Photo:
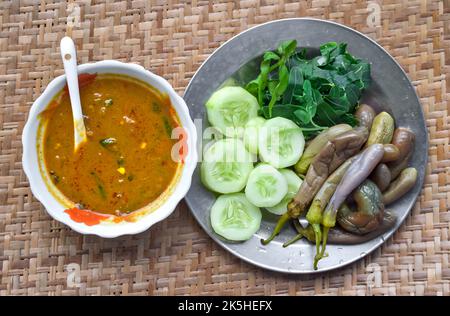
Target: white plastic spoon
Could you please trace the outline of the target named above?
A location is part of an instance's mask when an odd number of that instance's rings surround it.
[[[71,38],[66,36],[60,41],[60,50],[66,76],[66,79],[68,87],[71,104],[74,128],[74,151],[76,152],[82,143],[86,142],[87,138],[83,117],[80,99],[79,91],[77,67],[76,56],[76,51],[74,43]]]

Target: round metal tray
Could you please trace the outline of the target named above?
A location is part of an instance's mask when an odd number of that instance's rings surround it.
[[[320,261],[318,271],[314,270],[312,265],[315,249],[309,242],[302,240],[287,248],[282,248],[282,243],[294,236],[296,232],[289,226],[266,247],[261,244],[259,239],[268,237],[278,218],[263,210],[263,219],[260,229],[250,240],[240,243],[229,242],[214,233],[209,220],[209,211],[216,197],[200,183],[199,165],[194,173],[191,187],[186,197],[186,201],[194,216],[206,232],[220,245],[235,255],[250,263],[269,270],[290,273],[308,273],[321,272],[341,267],[364,257],[385,242],[398,228],[407,216],[420,192],[423,183],[427,158],[428,140],[424,117],[420,103],[411,82],[397,62],[378,44],[364,35],[348,27],[332,22],[313,19],[296,18],[274,21],[254,27],[239,34],[225,43],[212,54],[196,72],[185,91],[184,98],[190,110],[191,118],[203,120],[202,129],[208,126],[204,104],[213,92],[231,76],[241,82],[249,81],[255,77],[259,70],[258,60],[265,51],[275,49],[282,40],[296,39],[299,47],[305,47],[316,51],[321,44],[331,41],[348,43],[348,49],[354,55],[370,62],[372,66],[372,84],[364,94],[363,101],[373,106],[378,110],[385,110],[393,115],[397,126],[408,127],[416,133],[416,145],[410,164],[418,170],[419,176],[415,187],[402,198],[390,206],[398,218],[395,227],[383,235],[368,242],[356,245],[328,245],[327,250],[329,256]]]

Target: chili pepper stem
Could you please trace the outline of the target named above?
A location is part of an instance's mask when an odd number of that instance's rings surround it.
[[[286,242],[282,245],[283,247],[284,248],[285,248],[291,245],[297,241],[303,238],[305,236],[301,233],[300,233],[295,236],[295,237],[290,240]]]
[[[316,271],[318,267],[318,263],[322,258],[326,257],[325,251],[327,242],[328,233],[330,228],[325,226],[323,229],[323,232],[322,237],[323,235],[322,243],[322,247],[320,253],[317,254],[314,259],[314,268]]]
[[[319,257],[321,240],[322,238],[322,234],[320,224],[311,224],[312,227],[314,231],[315,236],[316,250],[316,254],[314,260],[314,268],[316,271],[317,267],[317,264],[320,259]]]
[[[261,243],[264,245],[266,245],[272,241],[280,232],[283,227],[289,219],[290,217],[288,212],[286,212],[280,217],[275,228],[270,237],[264,240],[265,239],[261,239]]]

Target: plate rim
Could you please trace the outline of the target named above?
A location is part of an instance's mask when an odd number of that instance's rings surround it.
[[[292,21],[310,21],[328,24],[345,29],[369,41],[387,55],[395,64],[407,80],[407,84],[411,86],[414,94],[420,106],[419,114],[425,133],[425,146],[426,150],[424,164],[424,176],[419,179],[420,190],[413,199],[403,219],[398,222],[398,227],[390,230],[383,235],[384,238],[379,238],[378,242],[372,246],[370,250],[366,251],[364,255],[356,256],[352,259],[337,265],[310,271],[290,271],[287,269],[282,269],[268,265],[263,262],[259,262],[248,258],[244,255],[231,248],[204,225],[197,214],[193,210],[193,208],[187,195],[184,199],[191,213],[199,225],[210,238],[224,249],[238,258],[254,266],[278,273],[298,275],[319,274],[325,273],[330,271],[342,269],[356,262],[361,260],[371,254],[381,246],[398,231],[405,221],[410,215],[412,209],[417,202],[423,188],[425,181],[426,171],[426,167],[428,163],[428,157],[429,141],[427,125],[421,101],[416,89],[411,80],[406,72],[396,59],[383,47],[374,40],[361,32],[343,24],[333,21],[315,18],[305,17],[298,17],[294,18],[288,18],[273,20],[263,23],[255,25],[233,36],[223,43],[210,54],[202,63],[190,80],[183,93],[183,99],[189,90],[194,80],[201,70],[211,58],[228,44],[244,34],[253,30],[270,24],[281,23]]]

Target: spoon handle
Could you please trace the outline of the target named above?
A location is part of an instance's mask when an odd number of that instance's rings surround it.
[[[67,37],[62,38],[60,45],[60,50],[65,72],[70,98],[72,110],[74,129],[74,149],[77,150],[80,144],[86,141],[86,131],[84,123],[79,92],[78,78],[76,58],[76,51],[74,43],[71,38],[66,36]]]

